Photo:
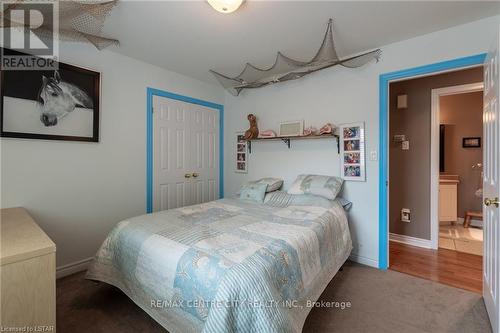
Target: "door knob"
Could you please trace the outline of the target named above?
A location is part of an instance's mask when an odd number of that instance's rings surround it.
[[[191,175],[195,178],[196,178],[200,175],[198,173],[194,173]]]
[[[191,176],[191,174],[187,173],[183,176],[186,178],[190,178]]]
[[[498,197],[494,198],[486,198],[484,199],[484,203],[487,207],[488,206],[494,205],[495,207],[499,207],[500,202]]]

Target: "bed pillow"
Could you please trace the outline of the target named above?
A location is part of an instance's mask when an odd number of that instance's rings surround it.
[[[283,180],[278,178],[266,177],[268,178],[262,178],[258,180],[249,182],[249,184],[256,184],[254,183],[261,184],[265,184],[267,185],[266,192],[271,192],[279,190],[283,184]]]
[[[341,204],[345,211],[349,211],[352,206],[352,202],[346,199],[341,197],[337,197],[336,200],[337,201]]]
[[[317,206],[329,209],[333,207],[335,202],[339,203],[347,213],[352,206],[352,202],[349,201],[339,196],[333,201],[320,196],[310,194],[298,195],[289,194],[289,193],[281,191],[274,191],[276,192],[266,193],[264,201],[264,204],[269,206],[276,207],[303,206]]]
[[[300,206],[314,206],[321,207],[329,209],[329,208],[333,207],[333,201],[332,201],[320,196],[308,194],[298,195],[289,194],[289,193],[281,191],[274,191],[276,192],[267,193],[264,200],[264,203],[269,206],[277,207]]]
[[[312,194],[324,197],[330,200],[334,200],[340,191],[343,183],[343,179],[338,177],[317,175],[310,175],[304,174],[298,176],[288,191],[289,194]]]
[[[240,193],[240,200],[251,201],[262,203],[264,200],[266,192],[268,185],[264,183],[250,183],[252,184],[247,184],[242,186]]]

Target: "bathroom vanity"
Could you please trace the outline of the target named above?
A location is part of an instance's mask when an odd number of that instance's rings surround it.
[[[457,204],[458,199],[457,190],[459,182],[458,175],[440,175],[439,184],[439,222],[450,222],[455,223],[458,217],[457,214],[458,209]]]

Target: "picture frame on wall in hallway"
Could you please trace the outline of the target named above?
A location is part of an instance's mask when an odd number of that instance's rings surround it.
[[[339,125],[341,166],[342,178],[346,180],[355,181],[366,181],[365,170],[365,137],[364,122],[358,122],[356,123],[352,123]]]
[[[465,148],[481,148],[481,137],[464,137],[462,140],[462,147]]]
[[[95,71],[59,62],[55,69],[31,70],[0,70],[0,137],[53,140],[99,142],[100,92],[101,74]],[[23,55],[21,52],[3,49],[7,54]]]

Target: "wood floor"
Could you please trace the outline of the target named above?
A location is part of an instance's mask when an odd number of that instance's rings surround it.
[[[407,245],[391,241],[389,244],[389,269],[419,277],[463,289],[482,294],[482,256],[481,256],[444,249],[432,250]]]

